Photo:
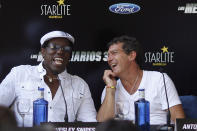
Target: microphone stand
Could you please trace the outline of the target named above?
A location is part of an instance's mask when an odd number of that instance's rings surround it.
[[[166,99],[168,108],[167,117],[167,124],[160,126],[159,127],[158,131],[173,131],[174,130],[174,126],[171,124],[170,123],[171,115],[170,111],[168,98],[167,93],[166,85],[165,81],[165,77],[163,73],[161,71],[162,77],[163,75],[163,80],[165,89]]]
[[[61,89],[64,101],[65,105],[66,113],[65,111],[64,121],[67,122],[68,122],[68,117],[67,108],[67,104],[63,90],[61,83],[61,80],[59,78],[58,76],[58,78]]]

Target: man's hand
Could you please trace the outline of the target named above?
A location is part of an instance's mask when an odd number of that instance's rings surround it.
[[[113,70],[105,70],[104,72],[103,79],[106,85],[107,86],[111,87],[112,86],[116,87],[117,81],[116,83],[115,74],[111,71]]]

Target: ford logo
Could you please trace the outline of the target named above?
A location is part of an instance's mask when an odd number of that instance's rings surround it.
[[[109,7],[109,10],[114,13],[121,14],[129,14],[138,12],[140,9],[140,7],[138,5],[129,3],[117,3],[119,4],[114,4]]]

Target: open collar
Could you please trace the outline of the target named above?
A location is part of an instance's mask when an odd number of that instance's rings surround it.
[[[43,66],[43,61],[38,65],[37,69],[38,67],[38,72],[40,73],[40,77],[43,78],[46,74],[46,70]],[[65,79],[66,79],[66,77],[70,74],[67,73],[67,69],[65,69],[62,73],[58,74],[58,76],[60,80]]]

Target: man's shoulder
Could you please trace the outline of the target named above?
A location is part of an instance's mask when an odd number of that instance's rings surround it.
[[[82,78],[76,75],[73,75],[69,74],[71,79],[73,83],[83,83],[87,84],[85,80]]]
[[[148,70],[150,71],[147,70],[142,71],[144,72],[145,76],[149,77],[150,79],[150,77],[157,78],[161,77],[162,75],[162,73],[158,71],[154,71]]]
[[[144,70],[143,73],[143,80],[147,85],[147,81],[148,83],[152,83],[159,84],[157,83],[163,80],[163,78],[162,73],[158,71],[150,71]]]
[[[71,74],[69,74],[72,79],[77,80],[83,80],[80,76]]]
[[[27,65],[18,65],[20,66],[16,66],[12,68],[12,71],[17,72],[26,73],[30,71],[30,72],[34,70],[37,66]]]

